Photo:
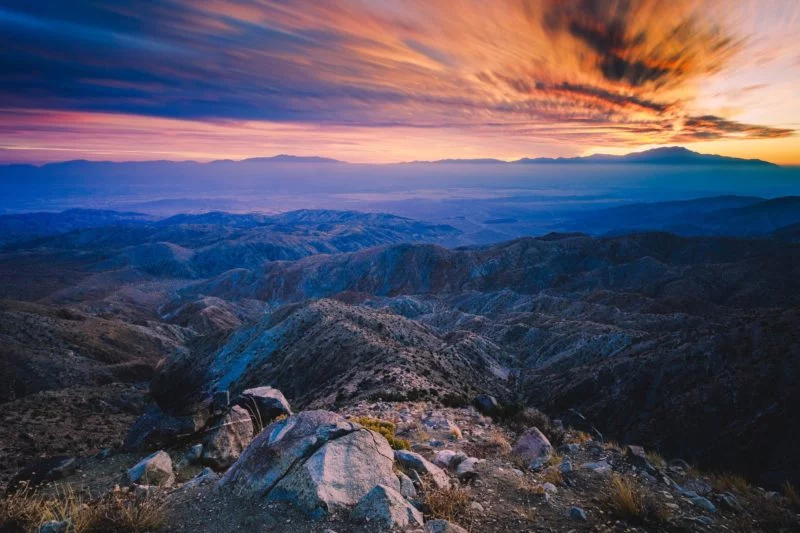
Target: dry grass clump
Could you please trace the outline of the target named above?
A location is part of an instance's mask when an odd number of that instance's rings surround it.
[[[668,464],[662,455],[655,451],[646,451],[645,453],[648,461],[654,466],[658,468],[665,468]]]
[[[647,488],[631,479],[615,475],[611,480],[607,488],[606,503],[609,508],[616,518],[623,520],[629,523],[643,525],[664,523],[668,518],[666,510],[662,507],[653,493]]]
[[[562,472],[556,468],[547,468],[542,474],[541,479],[542,483],[551,483],[557,486],[561,486],[564,484],[564,480]]]
[[[719,473],[711,475],[711,483],[714,489],[720,492],[733,492],[746,493],[750,488],[750,484],[742,476],[730,473]]]
[[[484,440],[477,442],[472,442],[464,444],[464,449],[466,453],[471,456],[483,459],[491,457],[503,457],[509,454],[512,448],[510,443],[504,434],[496,428],[489,432]]]
[[[112,493],[102,498],[93,500],[73,491],[70,487],[57,489],[53,496],[44,496],[32,490],[23,489],[0,500],[0,532],[22,532],[33,531],[40,525],[49,521],[69,521],[73,533],[142,533],[156,529],[163,524],[165,517],[163,503],[158,496],[150,494],[136,496],[132,494]]]
[[[783,486],[783,493],[785,497],[788,501],[791,507],[797,510],[800,510],[800,495],[795,488],[790,482],[786,481]]]
[[[392,448],[396,450],[400,449],[405,450],[410,450],[410,444],[408,440],[400,438],[395,435],[397,425],[389,421],[367,417],[360,417],[355,419],[356,422],[364,427],[380,434],[386,438]]]
[[[526,477],[520,477],[517,482],[516,490],[523,498],[530,499],[536,497],[542,497],[545,493],[545,488],[540,484],[534,482]]]
[[[456,521],[468,511],[470,500],[470,489],[453,483],[449,488],[437,488],[428,478],[422,478],[422,500],[426,514],[435,519],[444,519],[450,521]]]

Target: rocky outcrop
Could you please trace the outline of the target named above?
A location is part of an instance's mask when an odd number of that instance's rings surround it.
[[[358,522],[365,522],[377,527],[393,530],[411,527],[422,527],[424,523],[423,515],[407,501],[395,489],[382,485],[378,485],[360,500],[350,514],[351,520]]]
[[[152,405],[131,427],[124,441],[125,449],[133,451],[148,451],[169,446],[181,440],[186,439],[198,433],[205,426],[211,412],[206,408],[202,408],[197,413],[180,416],[175,416],[164,413],[158,406]]]
[[[147,486],[154,485],[165,487],[171,486],[175,480],[173,469],[172,461],[169,455],[163,451],[159,451],[145,458],[128,470],[127,475],[130,482],[134,484]]]
[[[219,470],[225,469],[231,466],[239,457],[252,440],[254,435],[254,427],[248,410],[235,406],[218,421],[204,439],[201,458],[203,462]]]
[[[393,451],[384,437],[329,411],[305,411],[270,425],[259,435],[219,482],[221,487],[236,490],[239,494],[256,496],[271,501],[287,501],[313,517],[321,517],[330,512],[349,508],[355,505],[377,485],[384,485],[395,491],[400,491],[400,484],[393,470]]]
[[[450,481],[446,473],[440,468],[427,460],[417,453],[406,450],[395,450],[394,457],[401,468],[409,472],[414,472],[418,477],[427,478],[438,488],[450,488]]]
[[[266,386],[244,390],[235,401],[235,404],[244,408],[251,412],[257,426],[263,427],[271,422],[275,418],[282,415],[290,416],[292,411],[288,401],[280,390]]]
[[[518,440],[512,451],[512,455],[522,462],[527,469],[534,470],[540,469],[551,459],[553,452],[553,448],[546,436],[537,428],[534,427],[527,430]]]

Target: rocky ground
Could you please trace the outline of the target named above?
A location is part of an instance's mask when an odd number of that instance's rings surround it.
[[[206,531],[365,532],[405,530],[427,531],[463,531],[459,529],[438,529],[441,518],[472,532],[569,531],[794,531],[800,528],[800,509],[785,495],[752,486],[737,476],[703,473],[677,458],[667,462],[656,453],[599,439],[588,432],[566,426],[530,409],[503,417],[482,415],[475,407],[447,408],[432,402],[361,402],[335,412],[305,411],[286,417],[286,413],[259,434],[248,415],[236,420],[237,407],[208,419],[217,420],[188,440],[176,439],[159,454],[117,448],[93,456],[79,458],[67,468],[58,467],[61,478],[44,485],[38,490],[51,494],[68,486],[77,494],[127,494],[157,499],[159,507],[158,531]],[[385,490],[397,495],[399,502],[377,498],[366,514],[368,521],[356,511],[375,484],[394,486]],[[140,423],[131,432],[142,431]]]

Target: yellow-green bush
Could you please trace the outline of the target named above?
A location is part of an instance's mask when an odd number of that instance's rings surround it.
[[[354,420],[356,422],[364,427],[380,434],[386,438],[392,448],[396,450],[401,449],[406,450],[410,449],[410,443],[406,440],[395,436],[396,426],[393,422],[367,417],[360,417]]]

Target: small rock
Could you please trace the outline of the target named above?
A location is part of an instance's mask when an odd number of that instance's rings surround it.
[[[573,443],[569,443],[563,445],[559,447],[559,452],[563,454],[572,454],[577,453],[580,449],[580,445]]]
[[[484,460],[471,457],[460,462],[456,468],[455,473],[458,478],[463,482],[470,482],[475,480],[478,476],[477,467],[479,464],[484,462]]]
[[[217,421],[214,429],[206,435],[202,448],[202,461],[217,469],[224,470],[231,466],[238,458],[254,437],[254,427],[249,412],[242,407],[234,406],[226,415]]]
[[[569,517],[574,520],[585,522],[588,520],[586,513],[582,508],[578,507],[571,507],[569,511]]]
[[[436,520],[432,520],[425,523],[424,532],[427,533],[468,533],[467,530],[462,527],[445,520],[438,519]]]
[[[582,464],[581,468],[589,470],[599,474],[607,474],[611,472],[612,468],[610,464],[605,461],[600,461],[598,462],[591,462]]]
[[[136,484],[133,488],[134,495],[138,498],[142,498],[150,496],[157,494],[158,490],[158,486],[148,485],[140,485]]]
[[[470,505],[470,511],[475,514],[483,514],[484,512],[484,507],[478,502],[472,502]]]
[[[500,410],[500,406],[495,397],[487,394],[481,394],[476,396],[473,402],[477,410],[483,414],[489,416],[497,414]]]
[[[734,495],[728,492],[724,492],[726,493],[719,494],[718,498],[723,507],[736,512],[740,512],[744,510],[742,506]]]
[[[547,482],[541,485],[541,486],[543,490],[547,493],[552,494],[556,494],[558,493],[558,489],[553,483]]]
[[[668,462],[668,467],[672,468],[676,468],[681,470],[685,472],[690,470],[691,466],[685,461],[681,459],[673,459]]]
[[[36,529],[36,533],[67,533],[72,530],[72,524],[68,521],[63,521],[51,520],[42,524]]]
[[[401,472],[397,472],[397,476],[400,483],[400,492],[402,496],[412,501],[417,496],[417,492],[413,482],[410,477],[405,474]]]
[[[656,470],[647,458],[644,448],[640,446],[632,445],[628,445],[626,448],[626,460],[633,465],[646,471],[647,473],[654,474]]]
[[[186,489],[211,484],[218,481],[220,476],[209,467],[205,467],[202,471],[193,478],[184,484],[182,488]]]
[[[433,463],[442,468],[446,469],[455,468],[463,461],[467,459],[467,455],[462,452],[458,452],[451,450],[441,450],[434,453]]]
[[[358,502],[351,512],[351,519],[357,522],[366,522],[390,529],[402,529],[412,526],[423,526],[424,520],[422,514],[405,500],[402,495],[395,490],[384,485],[377,485]]]
[[[571,461],[570,458],[565,456],[562,460],[562,462],[559,468],[562,474],[567,474],[573,471],[573,466]]]
[[[131,483],[141,485],[157,485],[167,487],[171,486],[175,479],[172,462],[170,457],[165,451],[158,451],[140,461],[135,466],[128,470],[127,474]]]
[[[421,476],[429,476],[437,488],[445,489],[450,487],[450,482],[446,473],[439,467],[428,461],[419,454],[405,450],[396,450],[394,453],[395,459],[403,468],[414,471]]]
[[[538,428],[533,427],[526,431],[518,440],[512,451],[512,455],[525,463],[526,467],[532,470],[538,470],[548,462],[552,456],[553,450],[552,446],[549,441]]]
[[[255,428],[259,431],[270,423],[274,419],[281,415],[292,416],[292,411],[290,405],[281,391],[272,387],[265,386],[245,390],[238,396],[234,402],[237,405],[246,409],[252,414]]]
[[[203,445],[198,443],[189,448],[185,454],[184,453],[184,458],[188,464],[193,464],[197,462],[201,458],[203,450]]]
[[[690,499],[691,503],[707,511],[712,513],[716,512],[716,507],[711,501],[704,497],[700,496],[696,496]]]

